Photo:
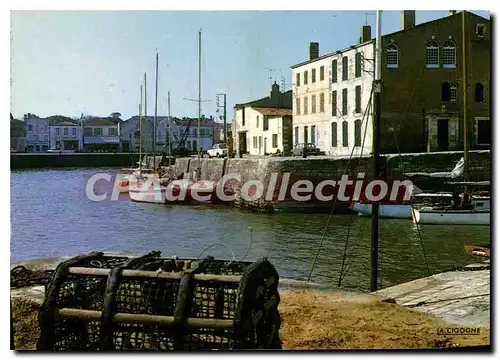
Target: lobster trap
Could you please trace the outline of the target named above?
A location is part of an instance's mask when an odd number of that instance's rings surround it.
[[[116,351],[140,350],[149,351],[163,351],[257,349],[281,349],[279,334],[280,325],[278,284],[279,276],[275,269],[267,259],[251,262],[217,260],[209,257],[200,260],[194,259],[160,258],[160,251],[134,258],[105,256],[100,252],[85,254],[59,264],[48,283],[45,300],[39,312],[41,334],[37,346],[37,350]]]

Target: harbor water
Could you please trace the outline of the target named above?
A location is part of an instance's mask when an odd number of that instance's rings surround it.
[[[338,286],[347,289],[368,291],[370,282],[370,253],[371,219],[348,215],[309,214],[291,213],[259,214],[224,206],[197,206],[144,204],[131,202],[126,194],[121,194],[116,201],[108,200],[97,202],[87,199],[85,190],[88,180],[97,173],[105,173],[114,176],[118,169],[79,169],[11,171],[11,261],[60,256],[96,251],[127,251],[133,253],[144,253],[159,249],[163,256],[196,257],[210,255],[220,258],[252,260],[266,256],[277,268],[280,276],[303,280],[307,280],[313,262],[317,255],[311,281]],[[410,220],[398,220],[382,219],[380,225],[380,287],[386,287],[477,261],[464,252],[464,245],[479,245],[490,242],[490,226],[484,226],[416,225]],[[101,180],[96,183],[95,193],[112,193],[112,182]]]

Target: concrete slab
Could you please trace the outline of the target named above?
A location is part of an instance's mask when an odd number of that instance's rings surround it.
[[[400,305],[441,318],[446,321],[460,325],[471,326],[490,327],[490,270],[481,270],[477,271],[458,271],[442,273],[384,289],[371,293],[382,298],[392,298]]]

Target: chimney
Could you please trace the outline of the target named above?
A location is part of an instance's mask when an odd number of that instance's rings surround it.
[[[313,60],[319,57],[319,43],[317,42],[311,42],[310,45],[310,60]]]
[[[449,10],[449,14],[450,16],[455,15],[457,11],[455,10]]]
[[[274,83],[271,90],[270,97],[272,99],[278,99],[280,94],[279,86],[275,81]]]
[[[409,28],[415,26],[415,10],[404,10],[406,11],[401,11],[401,30],[404,30]]]
[[[371,40],[371,26],[369,25],[364,25],[363,27],[362,25],[361,34],[360,43],[363,43]]]

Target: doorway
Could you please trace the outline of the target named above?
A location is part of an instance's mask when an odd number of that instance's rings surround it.
[[[264,155],[267,155],[267,138],[264,138]]]
[[[437,141],[438,149],[441,151],[448,151],[449,139],[449,119],[439,119],[437,123]]]

